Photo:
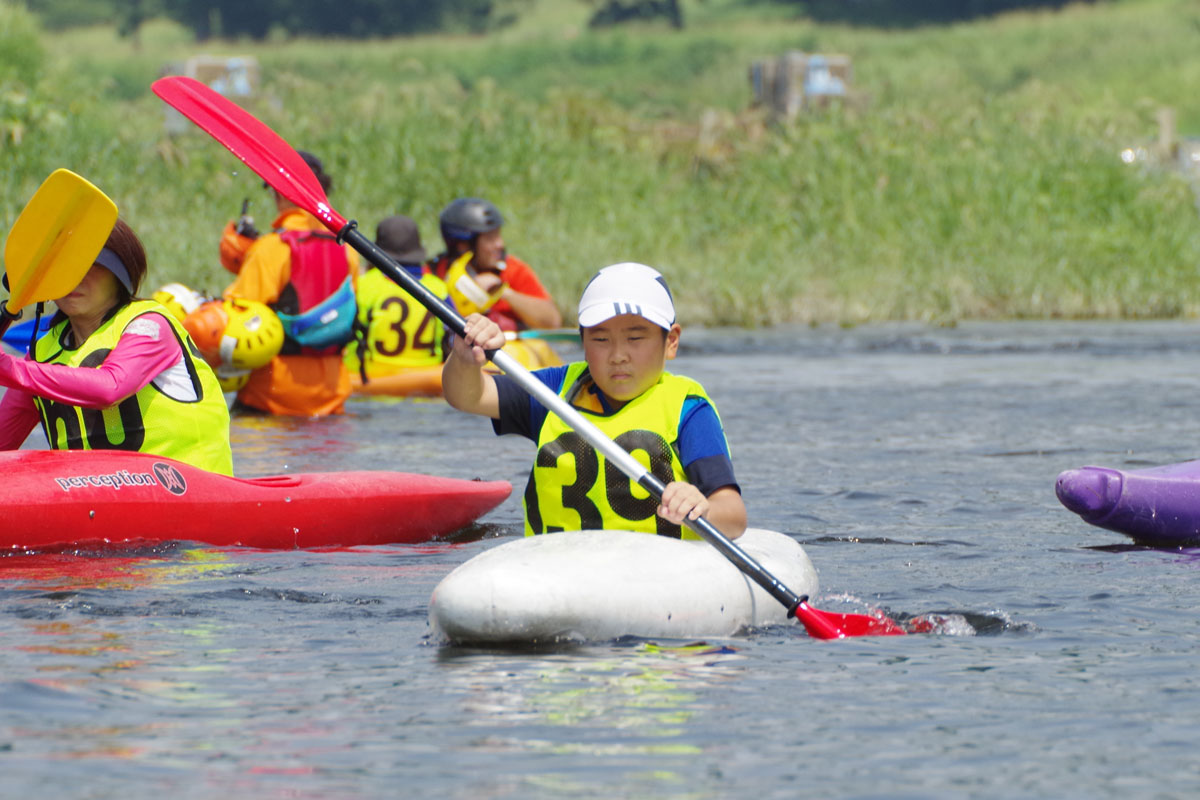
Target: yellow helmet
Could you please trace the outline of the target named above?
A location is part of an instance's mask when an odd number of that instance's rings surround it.
[[[284,342],[284,334],[281,322],[274,312],[263,303],[236,298],[206,302],[187,316],[183,323],[207,362],[218,370],[218,376],[233,379],[236,372],[248,372],[268,364],[279,352]]]
[[[485,291],[474,279],[474,270],[469,266],[474,254],[468,251],[453,262],[447,271],[445,281],[452,301],[461,315],[466,316],[472,313],[485,313],[499,298],[505,287],[503,283],[490,293]]]
[[[231,369],[225,366],[220,366],[215,371],[220,386],[222,391],[227,393],[240,391],[248,382],[251,374],[251,370],[243,370]]]
[[[183,321],[187,315],[196,310],[203,301],[203,297],[198,293],[179,283],[168,283],[152,294],[153,299],[167,308],[179,321]]]
[[[260,302],[231,297],[223,302],[228,319],[220,347],[221,361],[238,370],[252,370],[265,366],[280,352],[285,338],[282,323],[271,308]]]

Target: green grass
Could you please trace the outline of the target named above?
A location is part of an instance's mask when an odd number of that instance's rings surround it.
[[[77,170],[108,191],[149,245],[153,285],[173,280],[217,292],[228,278],[216,262],[216,234],[249,195],[261,225],[269,222],[266,192],[228,152],[199,132],[172,138],[163,133],[163,105],[147,89],[164,63],[198,53],[253,54],[263,66],[265,93],[247,106],[292,143],[321,154],[336,182],[332,205],[370,230],[386,213],[408,213],[419,221],[428,249],[438,250],[436,212],[454,196],[479,193],[505,211],[508,248],[537,267],[569,315],[584,281],[603,264],[635,258],[660,267],[673,282],[685,325],[914,319],[946,323],[967,318],[1195,316],[1200,310],[1197,199],[1186,179],[1170,171],[1127,166],[1117,156],[1124,146],[1153,141],[1158,108],[1176,106],[1182,133],[1200,132],[1200,64],[1193,56],[1200,11],[1183,0],[1128,0],[949,26],[893,31],[818,26],[771,6],[757,13],[712,0],[686,6],[690,28],[679,34],[657,24],[601,33],[585,30],[586,5],[543,2],[515,26],[486,37],[438,36],[363,42],[318,41],[193,43],[176,27],[158,22],[143,30],[140,51],[105,27],[42,35],[47,64],[31,98],[44,109],[19,146],[1,145],[0,222],[10,222],[41,179],[59,165]],[[853,58],[855,98],[846,105],[774,128],[749,109],[748,64],[791,48],[847,53]]]

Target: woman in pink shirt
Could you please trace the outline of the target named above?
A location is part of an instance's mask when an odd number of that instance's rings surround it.
[[[0,449],[18,449],[39,421],[52,449],[124,449],[171,457],[211,471],[232,475],[228,410],[215,375],[199,354],[180,323],[158,302],[138,299],[136,293],[147,271],[146,256],[140,240],[124,221],[118,219],[101,253],[76,288],[54,302],[57,307],[50,329],[23,359],[0,352],[0,386],[7,388],[0,402]]]

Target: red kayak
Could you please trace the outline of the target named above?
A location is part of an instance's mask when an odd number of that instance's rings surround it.
[[[464,527],[503,502],[512,493],[509,482],[466,480],[397,472],[371,471],[291,474],[245,479],[215,474],[163,457],[118,451],[25,451],[0,452],[0,547],[35,549],[99,543],[147,541],[194,541],[212,545],[280,549],[424,542]]]

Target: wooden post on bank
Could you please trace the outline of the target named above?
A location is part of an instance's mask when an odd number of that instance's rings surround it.
[[[1178,155],[1178,143],[1176,129],[1176,115],[1173,107],[1162,107],[1157,111],[1158,135],[1157,145],[1160,159],[1165,162],[1174,161]]]

